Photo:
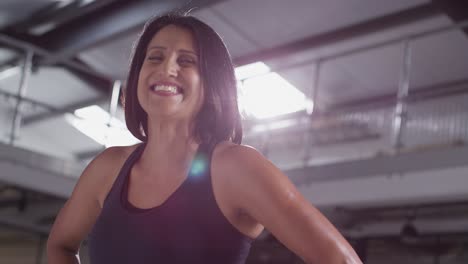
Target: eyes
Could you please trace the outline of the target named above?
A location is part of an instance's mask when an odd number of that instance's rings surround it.
[[[182,67],[186,67],[195,66],[197,63],[196,59],[191,55],[186,54],[182,54],[177,57],[177,63]],[[148,62],[156,64],[162,63],[166,58],[164,54],[160,53],[156,54],[149,54],[146,59]]]

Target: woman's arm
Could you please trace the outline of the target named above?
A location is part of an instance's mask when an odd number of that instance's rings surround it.
[[[287,247],[308,263],[345,264],[355,264],[362,263],[353,249],[345,239],[327,219],[301,195],[289,179],[281,171],[254,149],[246,146],[232,145],[220,151],[218,160],[225,176],[226,180],[231,187],[229,197],[234,197],[234,205],[245,212],[266,228]]]
[[[47,258],[49,264],[65,264],[80,263],[79,256],[79,248],[82,241],[88,234],[95,222],[101,210],[98,195],[103,192],[103,186],[106,186],[106,178],[112,170],[111,167],[115,167],[115,162],[118,157],[120,150],[117,148],[108,148],[99,155],[89,164],[80,177],[73,191],[71,196],[59,213],[50,232],[47,243]]]

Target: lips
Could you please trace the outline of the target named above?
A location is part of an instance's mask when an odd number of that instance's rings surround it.
[[[157,83],[155,84],[150,86],[150,90],[154,92],[159,95],[164,96],[168,96],[182,94],[183,92],[182,88],[179,86],[175,84],[171,83]]]

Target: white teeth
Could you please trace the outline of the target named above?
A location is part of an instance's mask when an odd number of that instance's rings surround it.
[[[177,93],[177,88],[176,86],[164,85],[156,85],[151,87],[155,91],[163,91],[173,93]]]

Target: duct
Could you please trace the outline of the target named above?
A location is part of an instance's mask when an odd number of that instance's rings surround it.
[[[285,173],[305,194],[312,193],[310,201],[318,201],[320,205],[337,205],[349,203],[358,203],[366,200],[383,202],[405,197],[409,199],[435,194],[439,198],[444,195],[448,197],[468,196],[468,184],[465,176],[468,165],[468,146],[452,146],[393,154],[322,164],[311,164],[305,166],[286,169],[282,168]],[[2,144],[0,144],[0,180],[9,184],[65,198],[70,195],[78,177],[84,169],[84,165],[73,161],[66,161]],[[391,179],[392,175],[417,175],[415,176],[401,177],[402,184],[407,184],[404,188],[392,187],[396,190],[392,190],[386,180]],[[418,187],[417,184],[423,184],[426,188]],[[336,189],[340,191],[340,195],[336,195]],[[369,185],[370,190],[364,188]],[[328,194],[329,190],[335,190]],[[408,179],[410,183],[405,183]]]
[[[194,4],[198,7],[208,6],[219,1],[213,0],[202,0],[190,2],[178,0],[166,1],[160,1],[141,0],[137,1],[124,1],[116,2],[89,15],[74,20],[44,35],[39,39],[38,44],[48,50],[52,50],[57,51],[51,56],[46,58],[43,62],[45,64],[55,64],[56,62],[66,60],[71,57],[97,43],[110,40],[118,34],[137,28],[143,25],[148,18],[166,13],[183,8],[187,8]]]
[[[0,181],[26,189],[33,190],[64,198],[69,197],[76,182],[78,177],[84,169],[86,165],[74,161],[61,159],[34,152],[24,149],[0,143]]]
[[[13,217],[11,216],[8,217],[0,216],[0,225],[8,227],[14,229],[29,232],[38,234],[48,236],[50,229],[50,227],[38,225],[25,220],[20,216]]]
[[[441,234],[458,234],[466,232],[468,229],[468,222],[466,218],[452,218],[447,219],[419,219],[414,222],[414,227],[419,233],[418,238],[421,239],[426,236]],[[371,223],[366,223],[360,224],[354,228],[348,230],[344,230],[343,233],[348,237],[355,237],[353,238],[362,237],[374,238],[383,237],[399,237],[405,221],[386,221],[382,220]]]
[[[455,144],[440,147],[436,146],[435,147],[422,150],[401,150],[403,153],[381,153],[363,158],[347,160],[332,163],[318,164],[315,162],[310,162],[307,166],[291,168],[284,172],[292,178],[297,185],[307,184],[311,184],[318,181],[325,181],[354,179],[362,177],[370,177],[378,175],[399,175],[412,172],[425,171],[456,167],[464,166],[468,166],[468,146]]]

